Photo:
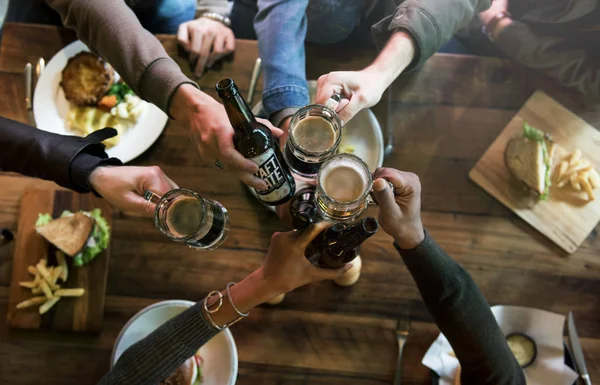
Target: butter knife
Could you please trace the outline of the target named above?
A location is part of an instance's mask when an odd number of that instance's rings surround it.
[[[249,87],[248,94],[246,99],[249,106],[252,108],[252,105],[257,84],[261,72],[262,66],[262,60],[259,58],[257,58],[251,76]]]
[[[400,385],[401,383],[402,362],[403,350],[410,331],[410,319],[407,317],[401,317],[397,322],[397,326],[395,331],[398,344],[398,355],[395,374],[394,379],[394,385]]]
[[[27,120],[30,125],[35,126],[35,122],[33,118],[32,101],[32,95],[33,73],[33,68],[31,63],[26,63],[24,70],[25,100],[25,104],[27,115]]]
[[[569,312],[568,317],[568,332],[571,349],[577,369],[581,378],[586,385],[591,385],[591,381],[588,372],[585,361],[585,358],[583,353],[575,324],[574,319],[572,312]]]

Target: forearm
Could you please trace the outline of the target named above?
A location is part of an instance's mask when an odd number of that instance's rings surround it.
[[[450,342],[463,369],[462,375],[463,383],[471,383],[495,385],[508,384],[524,384],[523,374],[507,345],[505,338],[496,321],[484,297],[468,273],[458,264],[451,259],[428,234],[424,241],[412,250],[399,250],[406,265],[414,279],[429,311],[440,330]]]
[[[372,64],[364,70],[376,72],[378,74],[377,79],[380,79],[380,83],[378,86],[382,92],[389,87],[392,83],[408,66],[414,60],[415,50],[414,40],[411,35],[404,31],[398,31],[393,34],[388,41],[383,49]]]
[[[164,324],[149,335],[125,351],[113,368],[98,384],[103,385],[128,385],[136,383],[156,383],[167,377],[187,359],[195,354],[200,348],[217,334],[219,330],[213,327],[204,310],[204,300]],[[248,312],[253,308],[281,293],[274,292],[262,277],[262,270],[259,269],[237,284],[230,288],[231,298],[241,312]],[[210,316],[217,326],[224,326],[240,317],[231,304],[227,292],[223,291],[223,300],[221,308]],[[217,298],[212,297],[208,307],[213,309]]]
[[[285,108],[302,107],[308,104],[310,100],[308,93],[305,68],[305,55],[304,44],[307,26],[306,17],[306,10],[309,0],[258,0],[258,11],[254,24],[259,46],[259,55],[263,61],[264,84],[263,103],[267,116]]]
[[[0,170],[15,172],[24,175],[53,181],[62,186],[80,192],[87,192],[91,191],[88,178],[93,169],[103,161],[107,161],[111,164],[121,164],[116,158],[109,160],[100,141],[117,133],[112,130],[104,130],[91,137],[84,138],[54,134],[14,121],[0,117]]]
[[[414,60],[410,63],[409,68],[411,70],[421,65],[455,34],[459,30],[466,26],[477,13],[489,8],[491,0],[458,0],[442,4],[435,0],[406,0],[401,3],[392,14],[373,26],[372,31],[375,42],[379,47],[383,47],[390,37],[397,31],[405,31],[413,37],[415,44],[415,51]]]
[[[88,1],[84,0],[46,0],[51,7],[60,13],[63,22],[66,26],[75,30],[78,36],[91,50],[96,52],[112,64],[124,81],[141,97],[153,103],[167,113],[170,101],[178,86],[185,83],[192,83],[181,71],[178,65],[169,57],[159,41],[149,32],[144,29],[131,9],[121,0]]]

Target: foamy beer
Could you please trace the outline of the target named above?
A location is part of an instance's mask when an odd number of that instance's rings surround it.
[[[289,127],[289,135],[285,145],[284,157],[288,165],[296,175],[306,179],[314,179],[318,172],[323,162],[335,154],[340,144],[342,124],[334,109],[339,100],[339,95],[334,95],[326,105],[310,105],[301,109],[292,117]]]
[[[322,217],[336,221],[348,221],[356,219],[366,209],[373,182],[371,173],[366,163],[356,156],[349,154],[338,154],[323,163],[317,175],[317,184],[315,194],[315,200],[318,212]]]

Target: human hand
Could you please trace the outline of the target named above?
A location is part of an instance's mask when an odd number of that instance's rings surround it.
[[[101,166],[96,168],[89,176],[89,181],[93,188],[97,192],[105,199],[117,208],[124,210],[132,211],[150,216],[154,214],[155,204],[144,199],[143,196],[145,191],[149,190],[159,195],[163,195],[167,192],[178,187],[173,181],[166,176],[158,166],[144,167],[121,166],[111,167],[105,167]]]
[[[391,168],[378,168],[374,174],[373,194],[379,205],[379,223],[384,231],[393,237],[397,244],[403,249],[412,249],[419,245],[424,239],[424,232],[420,214],[421,202],[421,186],[418,176],[412,173],[399,171]],[[394,191],[391,190],[388,181],[394,185]]]
[[[345,123],[352,119],[361,109],[370,107],[378,103],[387,86],[384,81],[383,74],[372,68],[367,68],[361,71],[353,71],[333,72],[319,77],[317,86],[316,103],[324,105],[331,96],[335,93],[340,94],[344,96],[336,110],[340,119]]]
[[[233,52],[235,48],[235,38],[231,29],[220,22],[204,17],[198,19],[186,22],[179,25],[177,36],[178,43],[187,51],[190,53],[189,58],[190,64],[196,77],[201,77],[205,70],[211,67],[217,61]]]
[[[491,20],[500,13],[508,11],[508,0],[493,0],[489,9],[479,13],[479,18],[482,25],[488,29],[490,28],[489,23],[490,25]],[[506,20],[502,19],[494,26],[493,30],[487,31],[491,33],[493,38],[495,38],[501,29],[508,24],[512,22],[510,19]]]
[[[269,250],[260,271],[265,284],[270,288],[271,298],[307,284],[327,279],[335,279],[340,277],[352,267],[351,263],[339,269],[325,269],[316,267],[307,260],[304,254],[306,248],[315,237],[332,224],[327,222],[320,222],[303,231],[293,231],[282,233],[276,233],[272,236]]]
[[[232,172],[245,184],[260,191],[267,188],[266,182],[254,175],[258,170],[258,166],[235,149],[233,139],[234,131],[230,123],[224,107],[214,99],[189,84],[182,84],[177,90],[171,101],[170,112],[176,121],[188,129],[191,138],[195,145],[201,160],[214,165],[217,160],[223,164],[224,168]],[[276,138],[284,133],[266,120],[257,118],[260,122],[268,127]]]

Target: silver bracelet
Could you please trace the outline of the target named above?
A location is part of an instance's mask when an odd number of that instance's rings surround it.
[[[227,296],[232,307],[237,313],[240,317],[247,317],[249,314],[249,312],[244,313],[240,311],[236,305],[235,304],[233,300],[230,292],[230,288],[236,284],[235,282],[232,282],[228,283],[226,288],[227,294]]]
[[[210,19],[221,23],[226,26],[230,28],[231,26],[231,21],[229,17],[225,15],[215,12],[205,12],[199,17],[202,17]]]

